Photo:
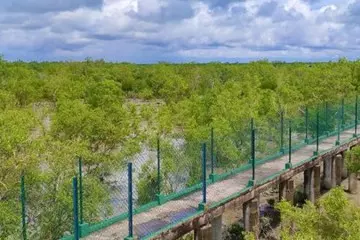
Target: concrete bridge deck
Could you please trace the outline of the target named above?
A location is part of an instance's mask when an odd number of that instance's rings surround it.
[[[334,156],[345,151],[349,148],[358,144],[358,139],[353,137],[354,129],[350,129],[342,132],[340,136],[341,145],[335,146],[337,136],[330,136],[320,141],[319,148],[319,154],[314,157],[313,153],[316,149],[316,143],[306,145],[292,153],[292,160],[293,168],[285,171],[285,165],[288,161],[288,154],[281,157],[265,163],[256,167],[256,186],[249,188],[247,185],[252,173],[251,169],[232,176],[222,181],[213,183],[207,187],[207,206],[205,210],[199,210],[198,206],[202,199],[202,194],[201,190],[180,199],[170,201],[144,212],[134,215],[134,232],[135,238],[146,239],[176,239],[186,233],[204,226],[210,222],[218,215],[222,214],[225,208],[244,203],[250,200],[271,186],[302,172],[326,159]],[[98,240],[123,239],[128,236],[128,221],[125,220],[93,233],[83,239]]]

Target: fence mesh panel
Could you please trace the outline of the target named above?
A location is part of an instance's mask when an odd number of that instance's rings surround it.
[[[281,153],[283,153],[287,150],[289,141],[289,137],[288,133],[289,127],[289,120],[284,113],[280,111],[275,114],[259,120],[258,122],[255,122],[256,136],[256,141],[255,143],[256,147],[256,151],[255,156],[257,161],[269,160],[277,156]]]
[[[45,182],[32,182],[28,177],[27,188],[27,212],[28,234],[28,239],[59,239],[63,236],[72,233],[73,226],[72,221],[73,217],[72,190],[72,185],[71,178],[67,178],[61,179],[60,176],[56,179],[49,179]]]
[[[220,131],[214,130],[214,162],[215,168],[214,172],[217,174],[223,174],[247,164],[249,162],[251,155],[250,156],[251,148],[251,123],[250,119],[246,119],[237,126],[236,130],[229,134],[224,134]]]
[[[100,224],[103,228],[117,222],[122,221],[127,219],[128,205],[128,194],[127,183],[128,179],[127,174],[126,161],[122,159],[118,160],[114,158],[95,167],[93,165],[87,164],[87,160],[85,157],[82,161],[81,180],[79,175],[78,186],[82,181],[82,186],[79,186],[79,218],[80,224],[87,223],[89,229],[97,229]],[[101,237],[101,232],[97,235]]]
[[[173,139],[164,139],[161,149],[161,153],[162,157],[161,159],[162,167],[161,169],[163,177],[163,194],[169,194],[179,192],[184,189],[192,186],[199,183],[201,178],[201,162],[199,156],[201,156],[201,143],[188,140],[183,136],[179,135],[175,135]]]
[[[355,97],[344,98],[344,111],[343,120],[343,124],[345,128],[351,127],[355,122],[355,103],[356,101]]]
[[[149,154],[136,156],[134,168],[134,199],[136,203],[136,208],[141,209],[149,209],[145,206],[151,206],[165,199],[172,200],[185,193],[189,189],[195,187],[195,190],[201,186],[202,168],[201,156],[201,143],[197,141],[193,141],[182,134],[177,133],[159,136],[151,141]],[[134,218],[134,229],[136,236],[142,238],[155,231],[167,224],[178,221],[189,213],[195,210],[176,202],[173,204],[174,216],[168,216],[167,219],[143,219]],[[207,169],[210,174],[210,156],[207,152]],[[209,139],[204,139],[203,142],[208,143],[206,147],[210,148]],[[180,211],[179,215],[174,214]]]
[[[307,125],[306,127],[307,122],[306,118],[307,114],[307,108],[305,107],[301,107],[303,108],[298,109],[297,113],[293,116],[292,116],[290,120],[291,122],[291,130],[292,130],[291,135],[291,139],[292,149],[296,149],[304,145],[306,141],[306,131]]]

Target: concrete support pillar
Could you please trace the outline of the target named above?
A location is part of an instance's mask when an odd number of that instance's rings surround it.
[[[212,227],[212,240],[222,240],[222,215],[219,215],[213,219],[211,223]]]
[[[335,171],[335,182],[337,186],[340,186],[341,185],[342,177],[342,169],[343,165],[342,160],[342,155],[338,154],[339,155],[336,155],[334,159]]]
[[[198,235],[199,229],[196,229],[196,227],[193,231],[193,239],[196,240],[198,239]]]
[[[196,230],[195,232],[194,230],[194,239],[199,240],[213,240],[212,237],[212,228],[210,224],[207,225],[201,228]]]
[[[348,191],[353,194],[355,194],[359,191],[357,191],[358,186],[357,173],[350,173],[348,179]]]
[[[259,199],[255,198],[243,204],[243,211],[244,225],[245,231],[249,231],[254,232],[257,237],[259,234],[259,221],[260,223],[259,214]]]
[[[306,196],[306,197],[309,201],[314,202],[320,195],[321,173],[321,169],[320,165],[317,165],[304,171],[304,192]]]
[[[279,201],[284,200],[291,202],[291,204],[293,204],[294,198],[295,189],[294,184],[294,180],[290,179],[280,182],[279,187]]]
[[[287,200],[291,202],[291,204],[294,204],[294,200],[295,188],[295,181],[293,179],[289,179],[291,180],[288,180],[288,185]]]
[[[335,172],[335,167],[333,167],[333,158],[328,158],[324,160],[324,169],[323,167],[324,174],[323,183],[323,187],[328,190],[334,187],[335,187],[335,181],[332,180],[334,180]]]
[[[257,239],[260,233],[260,218],[259,203],[259,199],[257,199],[252,202],[251,211],[250,219],[250,223],[252,230],[255,234],[255,235]]]
[[[313,169],[314,186],[314,196],[315,200],[319,198],[321,195],[321,169],[320,165],[315,165]]]
[[[331,159],[331,169],[332,167],[331,174],[331,186],[332,188],[336,187],[336,159],[337,158],[333,157]]]
[[[346,179],[348,176],[348,171],[345,164],[345,157],[346,151],[345,151],[341,153],[342,158],[341,161],[341,177],[342,179]]]
[[[313,169],[314,168],[309,168],[304,171],[304,192],[306,196],[306,197],[309,201],[314,202],[315,200],[314,183],[314,179],[313,174],[314,176]]]

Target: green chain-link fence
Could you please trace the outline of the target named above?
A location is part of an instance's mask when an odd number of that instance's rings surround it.
[[[358,111],[355,97],[350,97],[340,101],[322,103],[317,106],[305,106],[290,114],[281,109],[275,114],[257,119],[245,119],[234,128],[231,134],[225,134],[218,129],[209,127],[208,135],[202,139],[195,139],[181,132],[162,134],[145,140],[137,153],[122,159],[102,159],[101,164],[96,165],[85,157],[74,159],[74,170],[66,173],[59,171],[53,174],[31,173],[24,172],[15,189],[6,193],[6,197],[0,200],[0,211],[11,211],[11,218],[1,220],[0,237],[7,240],[12,239],[72,239],[77,225],[82,237],[95,232],[101,237],[101,230],[115,223],[127,222],[129,218],[129,191],[127,162],[132,162],[132,194],[134,214],[146,211],[173,199],[173,208],[181,214],[171,216],[168,222],[154,222],[142,220],[134,220],[134,234],[143,238],[170,223],[174,223],[196,212],[198,208],[183,206],[177,199],[197,191],[203,192],[204,172],[207,185],[239,172],[251,169],[251,131],[255,128],[255,162],[260,163],[271,160],[310,143],[315,144],[330,136],[340,136],[341,131],[354,128]],[[77,189],[78,222],[74,224],[74,196],[72,182],[72,176],[77,176]],[[43,166],[43,171],[56,171],[48,166]],[[195,195],[194,201],[202,200],[205,196]],[[43,177],[33,178],[31,174],[39,174]],[[345,139],[337,138],[340,142]]]

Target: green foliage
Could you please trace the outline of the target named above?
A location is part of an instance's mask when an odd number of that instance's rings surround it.
[[[106,107],[113,104],[121,104],[123,101],[123,96],[121,88],[121,85],[111,80],[103,80],[105,81],[98,82],[94,82],[89,85],[86,90],[85,97],[85,101],[95,108],[98,107]]]
[[[360,147],[358,146],[357,146],[346,152],[345,161],[346,166],[350,173],[356,173],[360,171]]]
[[[246,233],[243,233],[244,237],[244,240],[256,240],[256,236],[255,238],[254,234],[248,232],[244,232]]]
[[[14,240],[15,238],[16,240],[16,235],[20,233],[19,225],[21,218],[20,206],[14,201],[0,201],[0,223],[1,221],[0,238],[5,240],[8,236],[10,240],[12,235]]]
[[[238,224],[233,224],[227,229],[226,233],[225,240],[244,240],[246,235],[250,235],[248,236],[252,235],[244,232],[244,228],[242,227]]]
[[[14,108],[16,106],[17,102],[15,96],[10,93],[11,92],[5,91],[0,89],[0,110],[4,110]]]
[[[279,203],[277,206],[281,213],[282,226],[281,235],[281,239],[310,239],[357,239],[360,234],[360,230],[358,227],[360,223],[360,209],[348,200],[344,193],[342,188],[338,187],[339,188],[332,189],[329,193],[319,200],[317,206],[308,201],[302,208],[298,208],[285,201]]]

